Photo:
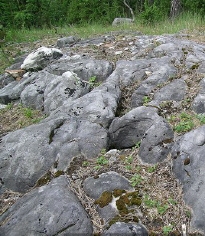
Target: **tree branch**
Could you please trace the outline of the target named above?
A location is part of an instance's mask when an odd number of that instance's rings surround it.
[[[131,7],[127,4],[126,0],[123,1],[126,7],[128,7],[128,9],[130,10],[132,17],[133,22],[135,20],[135,16],[133,11]]]

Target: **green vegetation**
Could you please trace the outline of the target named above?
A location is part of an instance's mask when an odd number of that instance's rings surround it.
[[[96,199],[94,203],[97,204],[102,208],[107,205],[112,201],[112,193],[107,191],[106,191],[102,193],[100,197],[99,199],[98,197],[97,201]]]
[[[108,160],[103,156],[101,156],[97,158],[97,164],[102,165],[107,165],[108,164]]]
[[[163,229],[163,234],[166,235],[167,235],[172,231],[173,227],[172,225],[167,225],[169,226],[164,226]]]
[[[151,100],[149,96],[144,96],[143,99],[143,105],[147,105]]]
[[[156,171],[157,167],[157,165],[152,165],[154,166],[149,166],[147,170],[149,172],[147,173],[152,173]]]
[[[193,112],[182,112],[182,113],[174,115],[171,115],[169,119],[168,120],[173,127],[174,131],[175,131],[178,133],[182,133],[187,132],[201,125],[205,124],[205,115],[203,114],[196,114]]]
[[[143,177],[139,174],[134,174],[132,178],[130,180],[131,185],[134,187],[138,186],[139,185],[143,182]]]
[[[135,144],[136,145],[132,147],[133,152],[135,149],[139,149],[141,144],[141,141],[139,141]]]
[[[100,169],[104,166],[108,165],[109,161],[108,160],[104,155],[106,152],[106,150],[104,149],[102,149],[99,156],[97,157],[96,164],[94,167],[95,170],[99,170]],[[88,163],[87,164],[88,166]]]
[[[89,78],[88,82],[91,88],[93,88],[100,85],[99,81],[98,83],[97,81],[97,77],[95,76],[93,76]]]
[[[129,156],[125,159],[125,165],[126,163],[125,167],[127,170],[131,170],[132,169],[132,165],[131,165],[133,162],[133,157],[131,155]]]
[[[201,36],[201,32],[204,32],[205,26],[205,20],[198,14],[193,13],[189,12],[185,12],[171,21],[167,18],[154,24],[145,24],[141,18],[142,17],[138,14],[135,21],[132,25],[121,25],[114,28],[111,24],[111,20],[105,24],[95,22],[84,23],[79,25],[68,25],[64,20],[64,24],[60,26],[53,26],[49,27],[45,24],[42,24],[41,27],[34,27],[35,25],[29,28],[24,26],[25,27],[17,27],[16,23],[13,27],[11,23],[8,27],[4,27],[5,34],[4,35],[5,40],[1,43],[0,52],[0,73],[3,73],[4,69],[13,63],[14,59],[15,58],[27,52],[28,47],[31,52],[38,47],[38,41],[39,43],[39,48],[42,45],[46,46],[56,44],[57,39],[63,36],[68,36],[72,35],[77,36],[81,38],[87,38],[101,35],[110,32],[127,30],[131,32],[142,32],[143,34],[154,35],[158,35],[166,33],[171,34],[186,30],[186,33],[190,33],[190,35],[194,32],[194,36],[190,36],[194,38],[197,37],[197,31],[200,39]],[[4,16],[0,14],[0,26]],[[5,5],[6,4],[11,2],[6,1]],[[114,15],[112,15],[112,20],[114,19]],[[16,44],[21,42],[21,45]],[[122,14],[117,16],[123,16]]]
[[[144,203],[146,207],[151,208],[156,208],[158,213],[159,214],[163,215],[167,210],[169,207],[169,203],[162,204],[159,200],[151,199],[147,194],[144,196],[143,203]]]
[[[115,0],[111,1],[105,0],[98,1],[88,0],[83,0],[79,1],[73,0],[19,0],[1,0],[0,5],[0,24],[7,28],[23,29],[40,28],[52,28],[55,32],[59,32],[57,27],[62,27],[68,25],[73,26],[73,24],[81,25],[84,24],[91,24],[95,22],[102,24],[109,24],[117,17],[132,17],[130,10],[125,5],[122,1]],[[145,24],[155,24],[169,18],[172,13],[171,5],[171,1],[163,0],[152,0],[154,1],[144,0],[138,1],[132,0],[127,1],[134,13],[137,17],[137,21],[140,21]],[[193,1],[191,0],[181,0],[181,7],[178,6],[177,13],[190,12],[193,14],[198,13],[202,18],[205,14],[205,5],[204,1],[198,0]],[[177,14],[174,14],[175,17]]]

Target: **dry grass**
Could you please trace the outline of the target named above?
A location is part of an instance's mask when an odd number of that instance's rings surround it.
[[[44,119],[46,117],[45,116],[42,112],[38,110],[34,110],[29,108],[23,107],[22,105],[18,104],[11,104],[13,103],[9,104],[5,107],[6,108],[0,109],[0,121],[1,119],[0,128],[0,137],[11,131],[14,131],[21,128],[40,122],[40,120]]]

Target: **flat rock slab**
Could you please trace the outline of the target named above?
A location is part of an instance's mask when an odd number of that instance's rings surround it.
[[[61,176],[48,184],[48,185],[34,189],[20,199],[7,211],[1,216],[1,220],[3,223],[0,229],[0,235],[16,236],[23,235],[33,235],[37,236],[44,235],[92,235],[92,224],[90,219],[74,193],[69,189],[69,181],[65,176]]]

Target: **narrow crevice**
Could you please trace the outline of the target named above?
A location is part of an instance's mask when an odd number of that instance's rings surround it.
[[[49,143],[50,145],[53,141],[53,137],[55,136],[56,130],[60,128],[64,123],[64,121],[62,122],[55,127],[57,128],[52,129],[49,136]]]

